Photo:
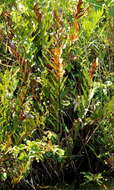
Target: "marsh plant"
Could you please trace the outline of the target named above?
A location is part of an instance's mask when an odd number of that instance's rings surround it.
[[[102,179],[102,166],[109,164],[106,161],[114,150],[114,131],[113,127],[114,123],[114,68],[113,70],[114,62],[114,42],[113,38],[114,32],[114,9],[113,2],[108,0],[103,1],[91,0],[57,0],[51,0],[47,1],[39,0],[9,0],[11,1],[2,0],[0,3],[0,95],[0,180],[5,182],[6,178],[10,180],[12,184],[16,184],[22,179],[28,176],[34,161],[41,162],[45,160],[50,160],[50,167],[52,171],[51,163],[54,161],[56,166],[58,162],[60,164],[63,177],[68,166],[78,172],[82,171],[87,182],[94,181],[99,184]],[[44,161],[46,171],[49,176],[48,168]],[[59,176],[59,171],[55,169],[56,176]],[[82,167],[87,161],[87,168]]]

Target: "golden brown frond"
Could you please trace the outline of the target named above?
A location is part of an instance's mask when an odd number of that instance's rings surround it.
[[[42,22],[43,16],[41,12],[41,8],[40,10],[38,3],[36,3],[33,9],[35,13],[37,21],[40,23]]]
[[[70,34],[69,38],[72,43],[74,43],[78,38],[79,26],[78,19],[82,16],[83,16],[87,9],[82,8],[83,2],[83,0],[79,0],[77,5],[76,8],[76,9],[73,16],[74,18],[73,26],[74,30],[72,34]]]
[[[8,33],[7,35],[10,40],[12,40],[14,36],[13,23],[10,12],[6,10],[7,11],[3,11],[1,15],[4,19],[7,24],[8,28],[9,28]]]
[[[89,70],[90,78],[93,79],[95,73],[98,66],[98,58],[96,58],[92,63],[92,64]]]
[[[81,17],[83,12],[82,5],[83,5],[83,1],[81,0],[79,0],[77,5],[76,10],[74,14],[74,18],[77,19]]]
[[[55,10],[53,11],[53,15],[56,27],[61,27],[63,24],[62,16],[63,17],[62,9],[58,10],[59,11]]]
[[[55,76],[57,80],[58,80],[62,79],[65,72],[64,70],[63,61],[61,57],[62,53],[62,48],[53,48],[51,51],[51,57],[52,55],[51,64],[52,69],[54,69]]]

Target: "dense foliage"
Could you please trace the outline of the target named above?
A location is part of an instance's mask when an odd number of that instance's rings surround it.
[[[114,152],[114,68],[114,10],[113,1],[109,0],[101,1],[103,0],[57,0],[36,0],[2,0],[0,3],[0,96],[0,177],[1,183],[5,183],[5,180],[9,180],[12,184],[16,184],[22,179],[28,176],[34,162],[43,163],[44,171],[41,172],[47,174],[52,180],[54,176],[64,178],[69,172],[80,173],[84,175],[87,182],[93,181],[100,184],[103,177],[106,173],[107,165],[113,169],[114,161],[114,156],[110,154]]]

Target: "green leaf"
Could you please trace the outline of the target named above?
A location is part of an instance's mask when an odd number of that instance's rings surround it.
[[[0,180],[1,180],[5,181],[7,178],[7,173],[6,172],[2,172],[4,173],[0,174]]]
[[[110,16],[114,17],[114,6],[112,6],[109,11]]]
[[[22,152],[18,158],[20,160],[26,160],[27,159],[27,155],[26,152]]]

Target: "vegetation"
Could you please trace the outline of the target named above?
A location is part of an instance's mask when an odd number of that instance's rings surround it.
[[[50,1],[42,0],[1,0],[0,5],[0,102],[0,174],[1,188],[8,183],[13,185],[18,184],[21,180],[28,179],[25,181],[37,187],[40,184],[52,184],[66,180],[68,180],[70,172],[76,179],[82,180],[82,174],[87,182],[94,182],[100,185],[106,174],[110,175],[114,168],[114,82],[114,6],[112,0],[66,0],[48,0]]]

